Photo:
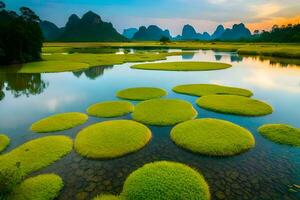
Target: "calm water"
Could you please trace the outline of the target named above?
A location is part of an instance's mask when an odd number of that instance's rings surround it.
[[[213,199],[300,199],[300,192],[294,192],[288,191],[294,183],[300,185],[300,149],[272,143],[259,135],[256,130],[261,125],[267,123],[288,123],[300,128],[300,66],[288,65],[288,63],[299,63],[299,61],[259,59],[252,57],[240,57],[234,53],[206,51],[198,51],[193,55],[169,57],[167,61],[219,61],[233,64],[232,68],[220,71],[198,72],[169,72],[136,70],[130,69],[131,63],[120,65],[93,68],[79,72],[74,72],[46,74],[0,74],[0,128],[0,132],[8,134],[13,142],[7,151],[29,140],[42,136],[33,133],[28,130],[31,124],[37,120],[52,114],[73,111],[85,112],[86,107],[94,103],[109,100],[114,100],[116,91],[129,87],[150,86],[160,87],[169,91],[168,98],[181,98],[193,103],[199,114],[199,118],[213,117],[231,121],[251,130],[256,140],[256,147],[244,154],[232,157],[220,158],[197,155],[178,148],[169,138],[170,127],[150,127],[153,133],[153,138],[150,144],[140,151],[121,158],[110,160],[92,160],[86,159],[73,152],[54,164],[34,174],[54,172],[62,176],[66,185],[58,199],[89,199],[100,193],[109,193],[118,194],[121,190],[125,179],[131,172],[149,162],[163,160],[182,162],[202,171],[210,186]],[[268,102],[274,107],[275,111],[272,115],[261,117],[243,117],[220,114],[204,110],[195,105],[196,97],[176,94],[171,91],[174,86],[189,83],[214,83],[240,87],[250,89],[255,93],[254,97]],[[57,133],[68,135],[74,138],[80,129],[93,123],[105,120],[91,117],[85,125],[70,130]],[[130,115],[123,117],[130,120]]]

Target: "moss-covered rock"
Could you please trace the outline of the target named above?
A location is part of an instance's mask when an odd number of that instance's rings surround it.
[[[236,115],[249,116],[261,116],[271,114],[273,111],[272,107],[266,103],[263,102],[258,100],[246,97],[239,96],[233,95],[209,95],[201,97],[197,100],[197,104],[201,107],[205,109],[214,111],[216,112],[232,114]]]
[[[29,178],[25,180],[13,190],[11,195],[10,195],[8,199],[15,200],[52,200],[56,198],[63,187],[63,181],[58,175],[52,174],[45,174]]]
[[[65,130],[76,127],[76,126],[81,125],[87,121],[88,117],[86,114],[74,112],[69,112],[71,113],[63,113],[54,115],[40,120],[34,123],[30,128],[33,132],[39,133],[43,133],[59,131]]]
[[[218,70],[230,68],[231,66],[230,64],[211,62],[164,62],[162,63],[155,63],[139,64],[131,66],[131,68],[135,69],[152,70],[175,71],[201,71]]]
[[[268,124],[260,127],[258,130],[260,134],[272,141],[281,144],[289,145],[293,146],[300,147],[300,129],[286,124]]]
[[[75,148],[78,153],[85,157],[98,159],[97,158],[105,159],[103,158],[113,158],[125,155],[137,151],[146,145],[150,140],[152,135],[150,130],[144,125],[134,121],[128,120],[115,120],[113,121],[107,121],[95,124],[88,127],[79,132],[75,140]]]
[[[0,171],[10,168],[14,168],[17,164],[18,167],[25,175],[40,169],[49,165],[60,159],[60,158],[69,153],[72,149],[73,144],[72,139],[66,136],[48,136],[46,137],[38,138],[25,143],[9,152],[0,156]]]
[[[119,91],[116,96],[123,99],[133,100],[137,100],[137,101],[153,99],[162,97],[167,95],[167,92],[164,90],[159,88],[147,87],[141,87],[139,88],[130,88]]]
[[[5,150],[5,148],[9,145],[10,141],[9,137],[3,134],[0,134],[0,152],[4,150]]]
[[[177,99],[155,99],[149,100],[137,104],[135,110],[132,115],[133,119],[142,123],[151,125],[164,126],[172,125],[195,118],[198,113],[189,102]]]
[[[171,134],[171,138],[178,146],[196,153],[215,156],[229,156],[239,154],[248,150],[254,147],[255,143],[254,137],[249,131],[244,128],[230,122],[222,120],[214,119],[206,118],[208,119],[199,119],[187,121],[177,125],[172,129]]]
[[[176,199],[199,200],[210,200],[210,195],[209,188],[205,180],[201,174],[187,166],[183,164],[163,161],[161,162],[156,162],[145,165],[139,169],[133,172],[126,180],[124,185],[123,190],[120,196],[127,200],[151,200],[156,199],[165,200]]]
[[[133,112],[134,108],[134,107],[130,102],[124,101],[109,101],[107,102],[103,102],[95,104],[91,106],[87,109],[87,113],[92,116],[99,117],[107,118],[116,117],[122,116],[127,114]]]
[[[179,93],[196,96],[201,96],[217,94],[222,95],[226,94],[230,95],[234,95],[250,97],[254,94],[250,91],[245,89],[233,87],[224,86],[212,84],[189,84],[187,85],[180,85],[173,88],[173,91]]]

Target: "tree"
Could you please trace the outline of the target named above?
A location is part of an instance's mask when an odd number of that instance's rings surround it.
[[[162,36],[160,40],[160,42],[165,43],[166,43],[170,42],[170,38],[165,36]]]
[[[33,61],[40,60],[41,56],[40,57],[43,40],[42,33],[40,29],[39,24],[40,19],[33,11],[28,8],[24,7],[20,8],[21,16],[16,13],[17,12],[5,10],[5,4],[0,0],[0,5],[1,9],[0,14],[0,65],[5,65],[18,63],[29,62]]]

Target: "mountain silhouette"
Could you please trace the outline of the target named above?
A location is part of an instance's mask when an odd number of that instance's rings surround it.
[[[163,30],[157,26],[155,25],[151,25],[147,28],[144,26],[140,27],[138,31],[138,32],[135,33],[133,37],[133,40],[146,41],[159,41],[163,36],[171,39],[172,38],[170,34],[169,30]]]
[[[225,30],[224,26],[222,25],[218,25],[215,31],[211,36],[211,40],[218,39],[221,37]]]
[[[138,32],[138,29],[134,28],[127,28],[129,29],[124,29],[123,34],[122,35],[127,38],[130,39],[132,39],[133,38],[135,33]]]
[[[54,40],[59,37],[63,30],[63,29],[58,28],[54,23],[47,21],[41,21],[40,23],[40,27],[42,31],[44,37],[46,41],[50,41]]]
[[[110,41],[126,41],[127,39],[117,32],[111,23],[106,22],[102,21],[101,17],[91,11],[89,11],[83,15],[81,20],[77,15],[73,14],[69,17],[68,21],[63,29],[62,33],[57,37],[56,41],[73,42],[90,42],[95,41],[95,42],[99,41],[103,42]],[[45,29],[43,32],[47,32]]]
[[[180,36],[178,36],[174,39],[177,40],[210,40],[211,36],[210,37],[209,33],[205,32],[203,34],[199,33],[196,32],[195,28],[191,25],[188,24],[184,26],[182,31],[182,35]]]
[[[251,37],[251,33],[249,29],[247,29],[243,23],[239,23],[241,24],[234,24],[232,28],[233,29],[226,29],[219,39],[225,41],[237,40],[244,39]]]

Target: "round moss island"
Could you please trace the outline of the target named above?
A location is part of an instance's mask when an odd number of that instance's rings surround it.
[[[0,156],[0,171],[7,169],[14,168],[17,162],[20,166],[20,170],[26,175],[49,165],[60,159],[60,158],[69,153],[72,149],[73,143],[71,138],[66,136],[48,136],[32,140],[23,144],[9,152]]]
[[[200,200],[209,200],[210,198],[209,186],[207,184],[203,176],[199,173],[193,169],[183,164],[163,161],[147,164],[130,174],[126,180],[124,184],[123,190],[120,196],[126,200],[147,199],[157,199],[164,200],[177,199]]]
[[[134,121],[128,120],[115,120],[113,121],[107,121],[95,124],[88,127],[79,132],[79,133],[76,137],[74,146],[76,151],[80,154],[85,157],[96,159],[103,159],[119,157],[130,153],[135,152],[144,147],[150,140],[152,136],[151,131],[144,125]]]
[[[236,95],[241,96],[250,97],[254,94],[250,91],[245,89],[233,87],[217,85],[215,84],[189,84],[185,85],[180,85],[173,88],[173,91],[177,93],[185,94],[195,96],[199,96],[199,97],[207,95],[211,95],[215,94],[222,95],[226,94],[231,95]]]
[[[131,68],[135,69],[152,70],[172,71],[203,71],[218,70],[230,68],[232,65],[224,63],[208,62],[165,62],[161,63],[155,63],[139,64],[131,66]]]
[[[9,145],[10,141],[9,137],[3,134],[0,134],[0,151],[1,153],[4,149],[5,151],[5,148]]]
[[[63,113],[54,115],[40,120],[34,123],[30,128],[33,132],[39,133],[43,133],[61,131],[65,130],[70,129],[83,124],[87,121],[88,117],[86,114],[74,112],[69,112],[71,113]]]
[[[92,199],[94,200],[119,200],[121,199],[117,196],[109,194],[103,194],[98,196],[94,198]]]
[[[92,116],[97,117],[107,118],[118,117],[125,115],[129,113],[133,112],[134,108],[133,104],[129,103],[131,102],[123,101],[111,101],[107,102],[103,102],[95,104],[91,106],[87,109],[87,113]]]
[[[205,109],[213,111],[222,113],[238,115],[247,116],[262,116],[270,114],[273,112],[273,108],[269,105],[268,104],[258,100],[246,97],[239,96],[233,95],[208,95],[202,97],[197,100],[197,104],[201,107]]]
[[[196,118],[198,112],[193,108],[192,104],[186,101],[177,99],[154,99],[152,100],[148,100],[140,103],[136,105],[135,110],[132,114],[133,119],[137,121],[145,124],[161,126],[166,126],[173,125],[178,123]]]
[[[152,99],[159,98],[167,95],[167,92],[164,90],[159,88],[149,87],[142,87],[138,88],[130,88],[119,91],[116,96],[123,99],[133,100],[140,101]]]
[[[17,200],[27,200],[31,199],[38,200],[52,200],[56,198],[59,194],[61,190],[63,187],[63,181],[58,175],[52,174],[43,174],[45,175],[40,175],[26,179],[19,185],[14,188],[8,199]]]
[[[214,119],[206,118],[208,119],[199,119],[187,121],[177,125],[172,129],[171,134],[171,138],[174,142],[174,143],[183,148],[192,152],[206,155],[217,156],[230,156],[242,153],[254,147],[255,141],[253,135],[246,129],[230,122],[222,120]]]
[[[268,124],[260,127],[258,130],[259,133],[268,139],[274,142],[281,144],[289,145],[297,147],[300,147],[300,129],[286,124]]]

